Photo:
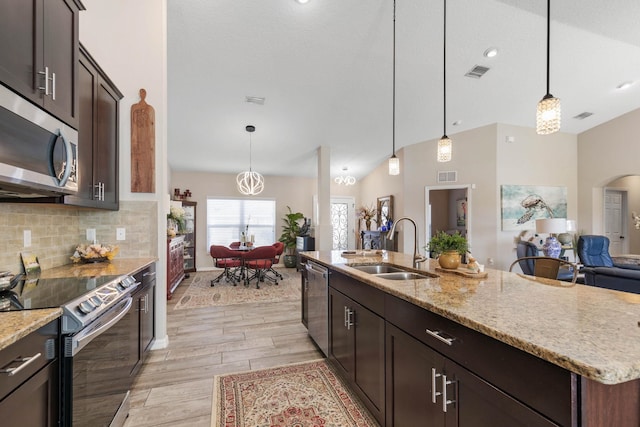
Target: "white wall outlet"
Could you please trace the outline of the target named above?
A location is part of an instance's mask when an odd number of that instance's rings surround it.
[[[125,240],[126,236],[126,233],[125,228],[117,228],[116,231],[116,240]]]
[[[31,230],[24,230],[23,235],[24,243],[24,247],[26,248],[31,246],[32,242],[31,234]]]
[[[92,242],[94,242],[96,239],[96,230],[94,229],[86,229],[86,240]]]

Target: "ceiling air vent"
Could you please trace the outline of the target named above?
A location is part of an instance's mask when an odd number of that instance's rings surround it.
[[[250,103],[252,103],[260,105],[264,105],[265,101],[265,99],[264,97],[246,96],[245,98],[245,102]]]
[[[472,69],[465,74],[465,76],[479,79],[480,78],[487,72],[491,69],[490,68],[478,65],[475,65]]]
[[[453,183],[457,182],[457,171],[438,171],[437,178],[437,182],[440,183]]]
[[[594,114],[590,112],[584,112],[572,117],[575,119],[582,120]]]

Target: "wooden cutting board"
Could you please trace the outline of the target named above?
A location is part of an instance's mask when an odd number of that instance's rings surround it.
[[[141,99],[139,103],[132,105],[131,110],[131,192],[138,193],[155,193],[155,112],[153,107],[146,103],[146,89],[140,89],[139,93]]]

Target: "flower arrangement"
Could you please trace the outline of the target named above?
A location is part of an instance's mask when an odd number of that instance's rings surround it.
[[[371,205],[369,206],[361,206],[357,211],[357,215],[359,219],[364,220],[366,225],[367,230],[370,230],[371,220],[376,221],[377,209]]]
[[[170,208],[170,212],[167,216],[168,223],[167,227],[169,235],[173,234],[174,236],[176,232],[184,232],[186,224],[185,215],[185,210],[181,207],[172,205]],[[175,223],[177,227],[177,230],[172,230],[171,222]]]
[[[93,244],[79,244],[76,248],[71,260],[75,263],[82,261],[89,262],[98,262],[107,260],[111,260],[116,256],[119,251],[119,247],[116,245],[106,245],[95,243]]]

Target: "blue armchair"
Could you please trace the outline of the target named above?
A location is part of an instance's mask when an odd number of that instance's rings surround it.
[[[640,293],[640,267],[631,265],[615,264],[612,259],[609,253],[609,240],[606,236],[594,235],[584,235],[579,237],[577,246],[578,254],[582,264],[586,267],[581,270],[584,274],[584,278],[585,284],[593,286],[634,293]]]

